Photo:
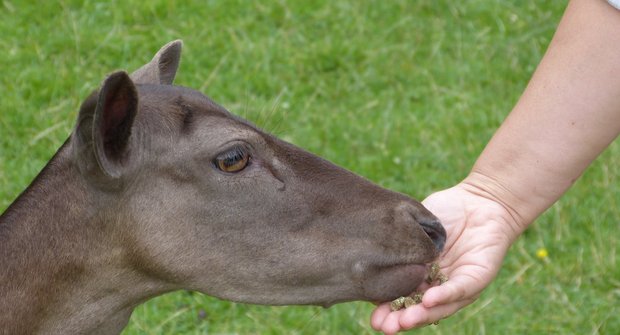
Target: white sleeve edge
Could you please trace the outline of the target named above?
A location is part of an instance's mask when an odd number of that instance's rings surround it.
[[[620,10],[620,0],[607,0],[609,4],[616,8]]]

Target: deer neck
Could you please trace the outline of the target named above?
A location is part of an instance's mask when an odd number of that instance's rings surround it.
[[[34,181],[0,217],[0,307],[0,334],[33,334],[44,328],[48,333],[69,334],[118,334],[126,324],[134,307],[148,298],[170,290],[165,284],[150,279],[144,274],[133,269],[130,255],[122,246],[131,237],[118,229],[119,225],[107,219],[98,209],[99,195],[92,192],[87,184],[80,176],[75,165],[69,159],[65,144]]]

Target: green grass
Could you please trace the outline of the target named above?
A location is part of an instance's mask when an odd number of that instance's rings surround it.
[[[25,188],[70,133],[81,101],[114,69],[137,69],[164,43],[179,37],[185,41],[185,50],[176,84],[199,89],[227,108],[290,141],[386,186],[418,198],[462,180],[492,134],[513,106],[543,54],[565,5],[563,1],[406,1],[115,1],[107,2],[53,1],[45,2],[5,0],[0,5],[0,211]],[[500,275],[476,303],[435,327],[424,329],[421,334],[474,334],[519,333],[544,334],[620,333],[620,280],[618,234],[620,187],[620,148],[616,142],[601,156],[561,201],[544,214],[511,249]],[[125,334],[371,334],[368,319],[372,306],[365,303],[342,304],[326,310],[312,307],[265,307],[228,303],[196,293],[178,292],[152,300],[136,310]],[[550,255],[544,262],[534,255],[539,248],[546,248]]]

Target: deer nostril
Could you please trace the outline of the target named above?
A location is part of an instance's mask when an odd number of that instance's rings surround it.
[[[430,238],[438,252],[442,251],[446,242],[446,232],[440,221],[427,209],[421,204],[414,201],[412,202],[402,202],[396,209],[397,213],[404,214],[406,221],[413,224],[417,223]]]
[[[420,220],[419,223],[428,236],[430,237],[435,246],[438,251],[442,251],[445,244],[446,238],[446,231],[438,220],[435,219],[431,220]]]

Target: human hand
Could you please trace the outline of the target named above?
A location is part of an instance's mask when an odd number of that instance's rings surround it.
[[[393,334],[399,331],[424,326],[449,316],[476,300],[484,288],[488,286],[498,273],[507,250],[521,231],[507,210],[497,202],[492,200],[470,184],[462,183],[455,187],[433,194],[423,201],[424,205],[440,219],[447,232],[447,242],[439,262],[442,272],[448,276],[448,281],[440,286],[431,287],[424,294],[422,303],[397,311],[391,311],[388,303],[380,304],[371,315],[371,324],[373,328],[386,334]]]

